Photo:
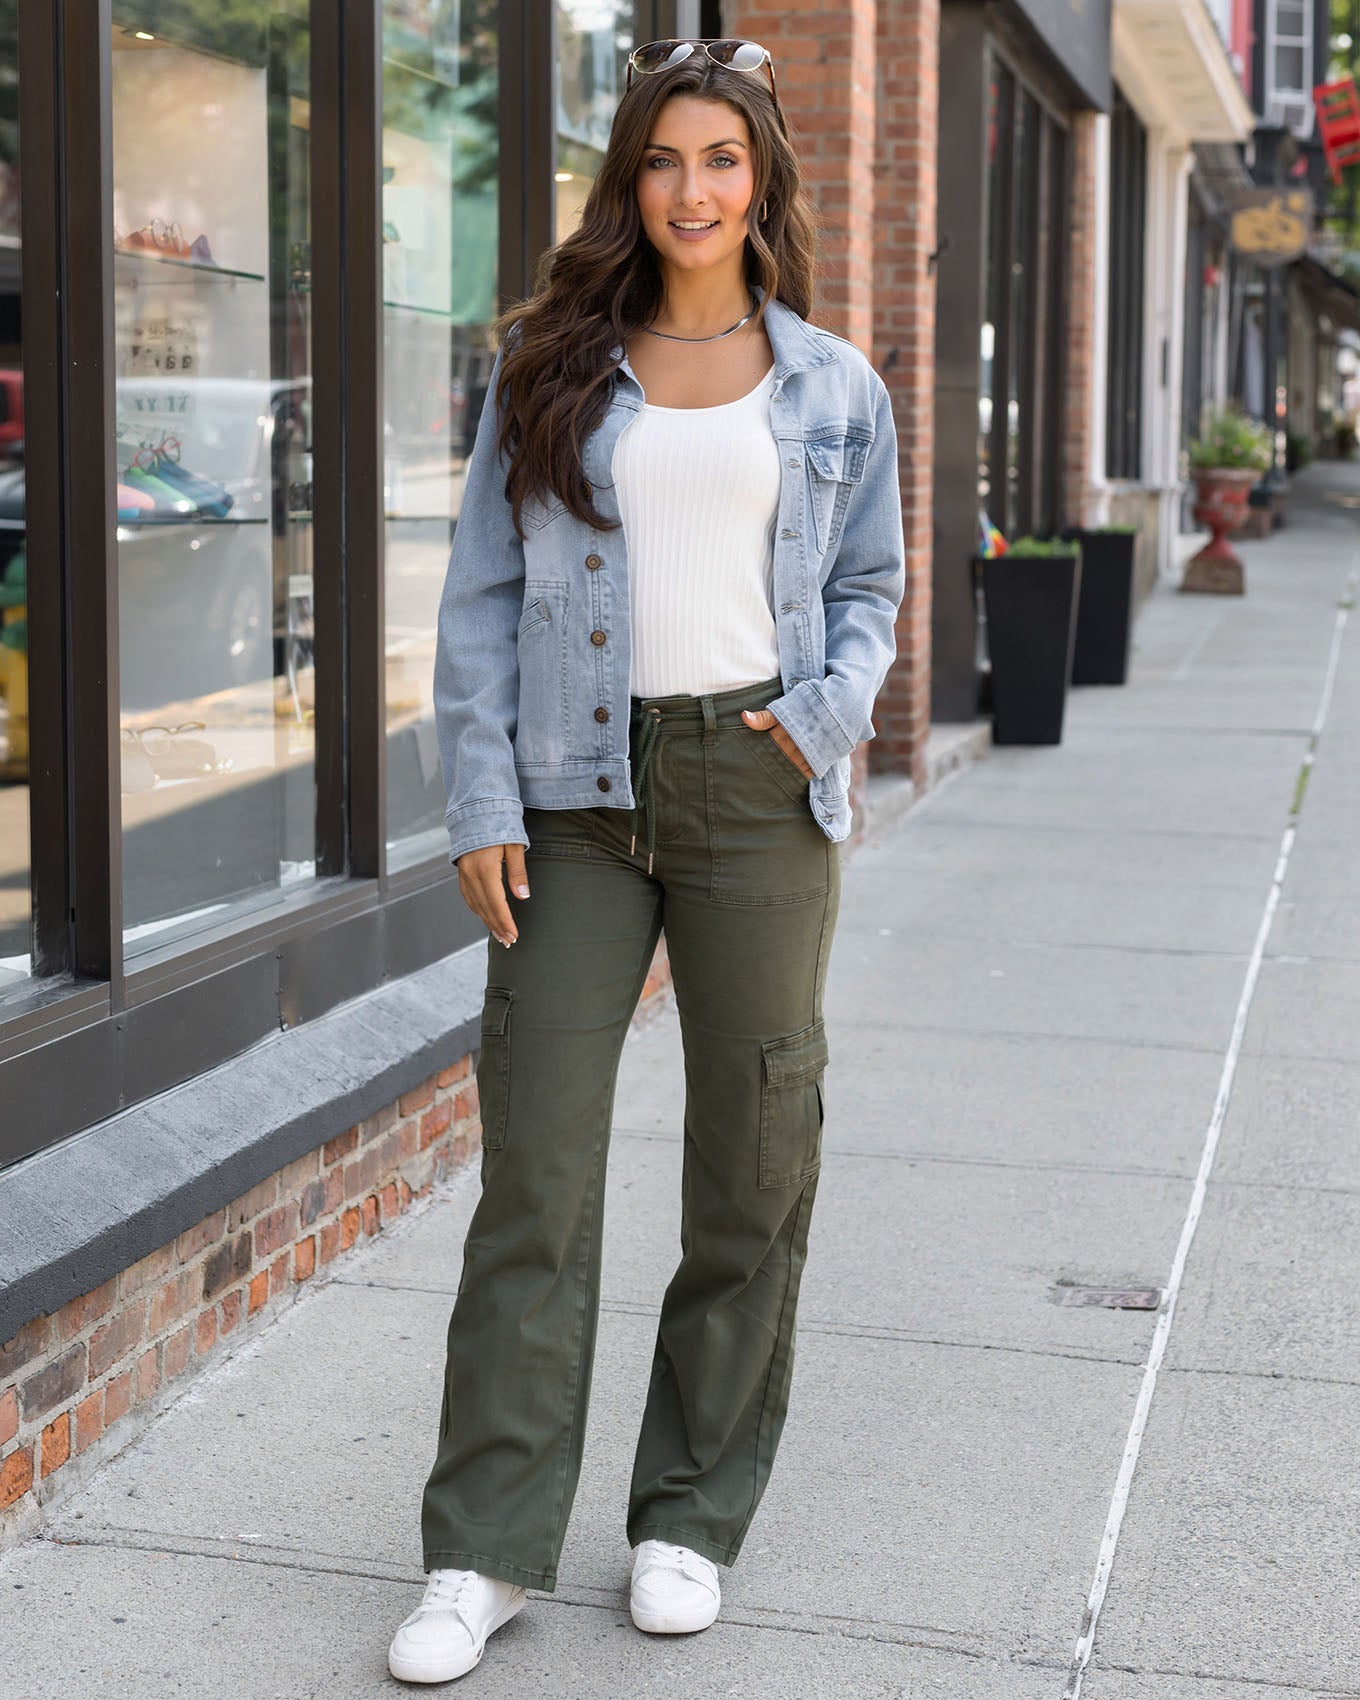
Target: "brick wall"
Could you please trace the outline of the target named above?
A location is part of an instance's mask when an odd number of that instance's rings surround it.
[[[1098,306],[1096,298],[1096,113],[1083,110],[1071,114],[1072,184],[1068,262],[1069,266],[1062,462],[1062,519],[1065,524],[1082,525],[1093,515],[1088,514],[1089,465],[1093,419],[1095,338]]]
[[[93,1290],[30,1322],[0,1348],[0,1548],[23,1536],[37,1519],[38,1507],[58,1499],[136,1435],[205,1361],[258,1328],[322,1269],[395,1220],[445,1176],[479,1155],[481,1147],[474,1055],[457,1059],[380,1111],[302,1156]],[[663,942],[644,987],[639,1013],[649,1014],[670,978]]]
[[[926,785],[925,754],[930,725],[935,280],[929,262],[936,245],[938,107],[939,0],[881,0],[878,9],[878,133],[876,238],[874,252],[874,359],[892,394],[898,435],[906,563],[906,591],[897,626],[898,655],[879,698],[875,719],[878,735],[867,749],[873,770],[909,773],[919,789]]]

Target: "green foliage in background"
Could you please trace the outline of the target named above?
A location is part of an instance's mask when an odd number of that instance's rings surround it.
[[[1024,536],[1011,542],[1006,552],[1006,557],[1042,557],[1067,558],[1079,555],[1081,546],[1076,540],[1048,539],[1031,536]]]
[[[1250,418],[1236,406],[1227,406],[1210,413],[1203,435],[1190,444],[1189,459],[1191,467],[1201,471],[1217,468],[1265,471],[1272,463],[1271,435],[1265,425]]]

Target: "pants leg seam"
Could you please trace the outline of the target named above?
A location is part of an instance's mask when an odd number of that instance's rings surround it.
[[[751,1503],[736,1536],[737,1547],[743,1542],[758,1505],[760,1496],[760,1463],[766,1415],[775,1368],[785,1336],[785,1323],[794,1276],[794,1248],[799,1236],[799,1227],[813,1182],[809,1180],[800,1193],[798,1202],[792,1214],[793,1220],[789,1233],[786,1283],[776,1333],[776,1343],[770,1358],[757,1419],[754,1453]]]

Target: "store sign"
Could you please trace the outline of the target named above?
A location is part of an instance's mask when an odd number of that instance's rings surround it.
[[[1313,198],[1310,190],[1276,188],[1242,191],[1231,217],[1231,242],[1235,251],[1262,267],[1275,267],[1296,259],[1305,251],[1313,220]]]

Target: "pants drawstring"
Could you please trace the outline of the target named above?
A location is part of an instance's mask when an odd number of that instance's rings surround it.
[[[634,828],[630,844],[630,855],[635,851],[637,839],[637,814],[645,810],[647,828],[648,874],[652,871],[655,836],[655,818],[651,761],[652,754],[660,733],[660,711],[652,710],[643,715],[638,738],[637,761],[634,783],[636,801],[634,811]]]

